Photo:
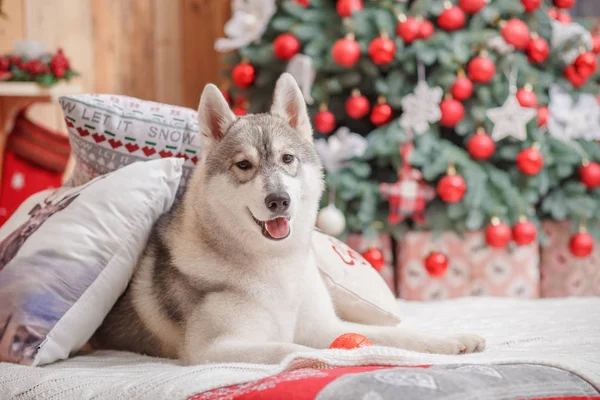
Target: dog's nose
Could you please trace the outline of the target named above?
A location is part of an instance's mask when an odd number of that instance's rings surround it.
[[[286,211],[289,207],[291,200],[289,196],[286,192],[281,192],[277,193],[272,193],[268,195],[265,199],[265,203],[268,209],[274,213]]]

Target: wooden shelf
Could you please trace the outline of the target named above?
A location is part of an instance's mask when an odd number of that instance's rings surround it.
[[[60,96],[82,93],[82,86],[78,83],[68,82],[70,83],[62,82],[50,87],[44,87],[34,82],[0,82],[0,96],[23,97],[48,97],[52,100],[56,100]]]

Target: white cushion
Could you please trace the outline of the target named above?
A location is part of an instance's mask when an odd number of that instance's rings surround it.
[[[398,304],[393,294],[380,274],[359,254],[340,241],[319,231],[315,230],[313,234],[312,243],[318,267],[336,307],[337,314],[342,318],[348,321],[373,325],[385,325],[396,326],[400,321]]]
[[[0,360],[32,365],[40,365],[67,358],[69,354],[81,348],[89,339],[127,286],[137,260],[144,248],[152,226],[161,214],[170,209],[181,179],[183,159],[170,158],[142,163],[135,163],[107,175],[99,177],[80,187],[43,191],[29,198],[0,230]]]

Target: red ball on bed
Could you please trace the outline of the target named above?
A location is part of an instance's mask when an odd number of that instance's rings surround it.
[[[372,346],[372,342],[370,342],[366,336],[360,334],[352,333],[347,333],[340,336],[333,341],[329,347],[331,349],[351,349]]]

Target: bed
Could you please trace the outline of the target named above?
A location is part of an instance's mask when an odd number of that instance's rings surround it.
[[[486,336],[488,348],[484,353],[455,356],[432,355],[379,347],[364,348],[351,351],[333,350],[293,355],[279,365],[218,364],[187,367],[170,360],[159,359],[121,352],[101,351],[74,357],[68,360],[36,368],[4,363],[0,365],[0,399],[190,399],[356,399],[360,400],[421,399],[600,399],[600,298],[581,298],[525,300],[481,297],[422,303],[401,302],[404,326],[439,333],[470,332]]]

